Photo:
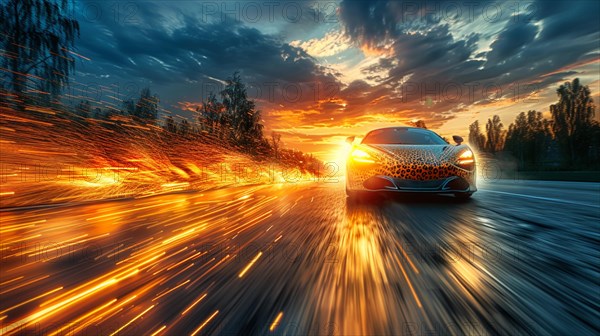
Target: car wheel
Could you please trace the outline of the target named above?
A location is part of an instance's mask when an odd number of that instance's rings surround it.
[[[459,199],[465,200],[469,199],[472,195],[472,193],[468,193],[468,192],[466,193],[455,193],[455,197]]]

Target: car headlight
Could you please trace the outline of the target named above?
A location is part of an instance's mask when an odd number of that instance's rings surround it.
[[[367,163],[373,163],[375,162],[371,156],[366,152],[360,149],[354,149],[351,153],[351,157],[354,161],[358,162]]]
[[[472,151],[470,150],[466,150],[460,154],[457,161],[457,165],[461,167],[462,168],[468,169],[472,169],[474,164],[474,155]]]

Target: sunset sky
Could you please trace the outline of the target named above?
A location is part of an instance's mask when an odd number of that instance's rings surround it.
[[[363,134],[371,128],[401,124],[420,119],[443,136],[458,134],[466,138],[468,125],[477,119],[483,124],[492,114],[500,114],[506,128],[519,112],[534,109],[548,113],[548,105],[556,100],[555,90],[563,82],[578,77],[591,88],[596,104],[600,94],[600,23],[597,16],[600,6],[597,1],[458,2],[428,1],[426,5],[419,1],[267,1],[239,2],[163,1],[117,2],[79,1],[74,8],[81,27],[81,35],[75,50],[84,57],[78,61],[72,90],[85,90],[93,100],[107,102],[115,98],[133,96],[146,85],[159,95],[165,113],[191,118],[193,110],[210,91],[219,91],[225,79],[237,70],[249,87],[248,92],[262,112],[267,134],[273,130],[283,133],[284,146],[314,153],[324,159],[331,159],[346,136]]]

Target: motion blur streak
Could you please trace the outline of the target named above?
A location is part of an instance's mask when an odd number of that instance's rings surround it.
[[[194,331],[190,336],[194,336],[195,335],[199,332],[217,315],[219,311],[217,310],[208,318],[195,330]]]
[[[280,321],[283,316],[283,312],[280,312],[275,319],[271,325],[269,329],[269,331],[274,331],[277,327]]]
[[[209,334],[364,335],[485,334],[553,334],[589,335],[600,328],[595,306],[599,299],[595,280],[598,276],[598,211],[585,205],[598,206],[599,183],[495,182],[485,182],[483,190],[467,203],[448,197],[389,197],[376,202],[347,203],[341,183],[305,183],[241,187],[67,206],[54,206],[4,210],[0,218],[1,230],[0,317],[2,335],[36,334],[203,335]]]
[[[284,166],[266,158],[264,162],[258,162],[256,157],[243,154],[238,149],[224,144],[222,139],[203,133],[193,138],[178,138],[154,125],[149,124],[143,129],[126,127],[120,128],[127,120],[120,116],[105,120],[72,116],[68,118],[57,111],[39,116],[44,122],[21,117],[18,111],[0,105],[0,142],[2,149],[0,160],[0,208],[39,205],[129,197],[139,197],[186,190],[203,190],[232,185],[249,185],[263,183],[278,183],[313,179],[314,175],[305,168]],[[109,218],[117,214],[110,213],[103,215]],[[117,129],[120,136],[114,136]]]
[[[242,271],[238,276],[240,278],[242,278],[246,272],[250,269],[255,262],[261,257],[262,253],[263,252],[259,252],[256,256]]]

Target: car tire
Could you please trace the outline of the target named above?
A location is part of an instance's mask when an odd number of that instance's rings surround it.
[[[471,198],[472,194],[472,193],[467,192],[465,193],[456,193],[454,194],[456,198],[463,200],[467,200]]]

